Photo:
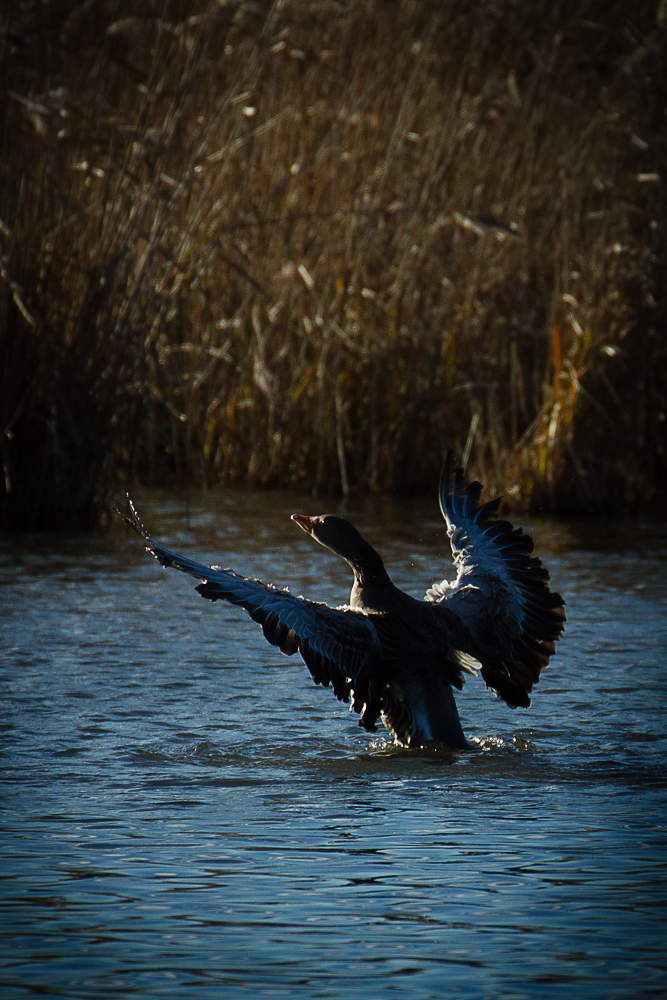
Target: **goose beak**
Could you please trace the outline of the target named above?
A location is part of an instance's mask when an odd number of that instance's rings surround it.
[[[298,526],[308,534],[312,534],[312,528],[313,522],[317,519],[304,515],[294,514],[290,517]]]

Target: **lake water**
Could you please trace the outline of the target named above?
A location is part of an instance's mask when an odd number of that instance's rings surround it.
[[[160,567],[120,522],[104,538],[70,534],[0,539],[1,729],[2,763],[0,984],[3,998],[253,998],[258,997],[534,1000],[667,997],[666,782],[667,524],[630,518],[622,522],[545,522],[525,518],[569,610],[567,632],[527,711],[511,711],[472,677],[457,697],[463,726],[475,749],[466,754],[401,750],[390,746],[381,731],[370,737],[329,691],[314,685],[299,657],[282,657],[241,610],[200,600],[189,577]],[[289,519],[289,513],[345,512],[380,550],[396,583],[418,596],[452,564],[436,502],[381,499],[324,503],[306,496],[228,492],[202,494],[143,493],[136,500],[153,535],[173,548],[328,602],[346,603],[350,580],[347,567],[312,542]]]

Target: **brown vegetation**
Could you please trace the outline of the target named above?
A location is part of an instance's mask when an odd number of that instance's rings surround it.
[[[197,483],[300,484],[320,490],[432,491],[446,446],[453,445],[491,489],[507,488],[516,500],[557,509],[616,509],[645,502],[666,486],[667,358],[665,331],[666,81],[667,2],[630,6],[617,0],[567,0],[549,5],[509,0],[225,2],[92,1],[44,8],[17,2],[4,22],[0,235],[2,294],[0,302],[0,426],[5,486],[0,491],[1,519],[8,528],[93,523],[117,478],[180,476]]]

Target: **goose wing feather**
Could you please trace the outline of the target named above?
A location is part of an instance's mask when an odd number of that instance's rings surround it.
[[[456,645],[481,663],[481,675],[489,686],[512,707],[530,705],[530,691],[554,653],[566,619],[562,597],[549,589],[549,574],[539,559],[531,555],[533,548],[532,539],[507,521],[498,519],[499,498],[480,504],[481,484],[473,481],[465,490],[463,469],[454,469],[451,451],[444,466],[440,487],[440,506],[447,525],[457,576],[453,584],[444,581],[431,585],[425,599],[456,615],[465,627],[466,638]]]
[[[378,668],[382,660],[382,649],[374,621],[386,616],[369,614],[347,607],[335,609],[325,604],[310,601],[258,580],[244,577],[228,569],[206,566],[168,549],[153,540],[144,527],[133,504],[128,498],[129,516],[116,509],[125,522],[143,539],[146,547],[164,567],[172,567],[199,579],[201,583],[195,588],[201,596],[213,601],[223,599],[245,609],[253,620],[261,625],[265,638],[288,656],[299,651],[316,683],[331,687],[339,701],[351,702],[356,712],[361,714],[360,724],[371,731],[381,711],[384,685],[379,680]]]

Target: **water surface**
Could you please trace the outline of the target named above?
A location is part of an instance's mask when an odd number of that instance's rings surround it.
[[[287,658],[265,643],[260,630],[241,610],[200,600],[187,576],[160,568],[121,524],[109,538],[68,535],[0,539],[0,628],[2,647],[1,983],[3,996],[219,998],[296,997],[525,1000],[569,997],[614,998],[666,995],[665,676],[667,589],[667,524],[627,522],[527,523],[567,603],[569,622],[559,653],[537,687],[530,711],[511,711],[472,677],[457,698],[463,725],[475,748],[470,754],[407,751],[391,747],[381,731],[370,737],[330,692],[315,686],[298,656]],[[305,496],[227,492],[204,495],[143,494],[139,506],[149,528],[166,545],[324,601],[344,604],[349,593],[349,571],[289,522],[290,512],[322,513],[321,502]],[[434,502],[381,499],[326,505],[351,517],[381,551],[396,583],[416,596],[449,572],[448,543]]]

